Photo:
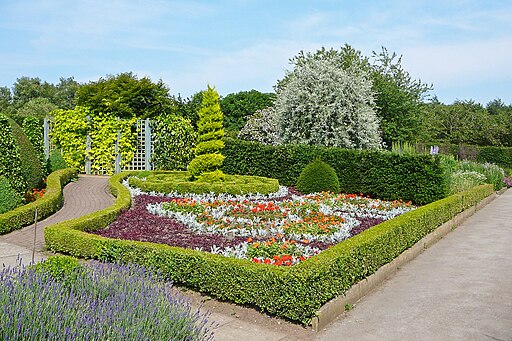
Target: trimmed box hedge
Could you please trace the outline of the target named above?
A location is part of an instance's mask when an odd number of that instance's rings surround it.
[[[234,139],[226,139],[226,145],[222,152],[226,157],[222,167],[223,171],[228,174],[254,175],[278,179],[280,184],[288,186],[294,186],[302,170],[315,158],[319,158],[334,168],[339,180],[341,193],[362,193],[379,199],[390,200],[400,199],[422,205],[438,200],[447,196],[449,191],[446,174],[440,162],[440,158],[429,155],[413,155],[399,154],[386,151],[368,150],[352,150],[339,148],[301,145],[271,146]]]
[[[252,193],[268,194],[279,191],[279,180],[262,177],[254,176],[228,175],[224,173],[225,181],[220,182],[210,182],[202,181],[201,176],[198,180],[190,181],[190,173],[185,171],[153,171],[148,174],[145,180],[134,177],[129,177],[129,184],[146,192],[152,192],[169,193],[173,192],[184,193],[193,193],[200,194],[213,192],[216,193],[227,193],[233,195]]]
[[[50,174],[47,179],[47,185],[45,193],[43,197],[35,201],[0,215],[0,235],[13,231],[34,223],[35,213],[36,207],[38,210],[38,220],[43,219],[54,213],[62,207],[63,201],[62,188],[66,184],[77,175],[77,170],[73,168],[68,168],[66,169],[56,171]]]
[[[134,173],[127,172],[112,177],[110,183],[114,194],[117,198],[113,206],[87,216],[46,227],[45,236],[47,247],[51,250],[79,257],[100,259],[109,261],[132,262],[157,269],[169,280],[221,299],[255,306],[271,314],[307,324],[323,304],[344,292],[357,282],[372,274],[380,267],[389,262],[439,226],[464,210],[476,204],[484,198],[493,193],[493,185],[482,185],[437,201],[375,226],[322,252],[318,255],[292,267],[280,267],[254,263],[249,260],[228,258],[204,252],[159,244],[106,238],[85,232],[100,229],[114,221],[118,213],[130,206],[130,193],[119,181]]]

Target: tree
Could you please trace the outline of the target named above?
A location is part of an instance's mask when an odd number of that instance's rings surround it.
[[[372,85],[368,71],[357,63],[353,61],[349,62],[343,58],[346,51],[327,50],[323,48],[314,54],[301,52],[290,61],[295,68],[286,74],[285,78],[277,84],[277,96],[275,104],[280,134],[283,143],[299,143],[311,145],[317,145],[334,146],[348,148],[379,148],[381,143],[379,128],[379,120],[373,108],[374,104]]]
[[[27,117],[32,116],[42,120],[51,112],[59,108],[48,99],[41,97],[31,99],[26,103],[19,109],[17,111],[17,115],[20,117]]]
[[[208,86],[207,91],[203,92],[201,109],[198,114],[199,118],[198,125],[198,137],[195,150],[195,158],[189,163],[188,170],[193,178],[197,178],[202,174],[207,172],[220,171],[224,157],[220,152],[224,147],[224,143],[222,139],[224,136],[223,119],[223,115],[220,109],[219,96],[215,89]]]
[[[0,112],[6,113],[10,113],[12,109],[11,110],[12,104],[12,97],[10,89],[7,87],[0,87]]]
[[[221,109],[224,115],[224,126],[227,131],[239,132],[245,124],[249,115],[254,114],[257,110],[261,110],[266,108],[272,106],[275,99],[275,94],[271,93],[262,93],[256,90],[249,91],[243,91],[236,93],[229,94],[220,100]]]
[[[61,77],[59,82],[56,86],[56,93],[54,97],[53,102],[58,108],[63,109],[73,109],[76,105],[76,93],[81,85],[73,77],[65,78]]]
[[[45,98],[52,102],[53,102],[57,90],[55,86],[45,81],[43,81],[39,78],[22,77],[18,78],[12,89],[13,97],[13,104],[16,108],[20,108],[32,99],[39,98]]]
[[[203,96],[203,91],[199,91],[188,98],[184,99],[180,96],[173,98],[173,100],[175,107],[175,111],[176,115],[183,117],[190,120],[193,126],[193,127],[197,128],[197,123],[199,119],[198,114],[201,107]]]
[[[419,80],[414,80],[409,74],[401,65],[402,57],[394,53],[389,53],[387,49],[383,47],[380,53],[373,52],[373,56],[374,62],[371,66],[371,76],[373,83],[373,90],[375,93],[375,104],[377,108],[377,114],[381,120],[381,127],[383,134],[383,140],[389,146],[394,142],[416,142],[420,127],[423,119],[422,112],[423,101],[428,91],[432,89],[432,86],[424,84]]]
[[[76,101],[78,106],[89,107],[93,114],[98,114],[102,112],[109,112],[120,118],[128,118],[135,117],[142,118],[155,117],[162,113],[171,113],[173,104],[169,95],[169,90],[160,79],[156,84],[146,77],[139,79],[133,73],[122,73],[115,76],[110,75],[95,82],[91,82],[85,85],[79,87],[76,93]]]

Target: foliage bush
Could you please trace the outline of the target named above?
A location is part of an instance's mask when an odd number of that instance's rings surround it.
[[[488,163],[483,164],[465,160],[457,163],[456,169],[459,170],[469,172],[476,172],[484,176],[484,182],[493,185],[495,190],[500,190],[503,186],[503,180],[505,175],[504,170],[500,167],[494,164]]]
[[[369,72],[355,64],[347,66],[339,59],[336,53],[322,49],[313,54],[302,52],[291,60],[294,69],[286,74],[286,78],[277,84],[277,95],[275,106],[278,116],[280,136],[283,143],[296,143],[310,145],[318,145],[360,149],[365,148],[379,148],[381,144],[379,128],[379,120],[373,108],[374,100]]]
[[[484,184],[486,181],[486,177],[482,174],[478,172],[474,171],[470,171],[458,170],[453,173],[450,185],[450,194],[453,194],[465,191],[473,187]]]
[[[41,220],[56,212],[63,205],[63,199],[62,190],[63,186],[76,177],[77,171],[76,169],[68,168],[54,172],[47,177],[47,185],[45,193],[42,198],[30,203],[16,208],[0,215],[0,235],[4,234],[31,224],[34,222],[35,212],[36,208],[38,211],[38,219]]]
[[[296,188],[299,191],[304,194],[327,191],[338,193],[340,189],[338,178],[334,169],[329,165],[319,159],[315,159],[307,165],[301,173],[297,181]]]
[[[445,172],[441,162],[441,158],[428,155],[414,155],[398,154],[385,151],[367,150],[353,150],[330,147],[297,145],[277,146],[267,146],[254,142],[250,142],[231,139],[225,139],[226,145],[222,152],[226,157],[222,169],[225,173],[232,174],[263,176],[277,179],[281,185],[291,186],[295,185],[301,171],[312,160],[319,158],[333,167],[338,177],[340,185],[340,191],[347,193],[363,193],[379,199],[390,200],[400,199],[422,205],[445,197],[449,190]]]
[[[44,174],[39,155],[22,129],[14,120],[10,119],[11,128],[19,151],[22,169],[22,174],[26,184],[25,191],[27,191],[36,188],[41,188],[43,184],[43,180]]]
[[[198,138],[189,119],[174,115],[160,115],[154,122],[154,127],[152,130],[152,138],[154,142],[154,149],[152,162],[156,170],[185,170],[194,156],[195,140]]]
[[[228,175],[219,171],[204,173],[195,181],[190,181],[190,174],[187,172],[173,171],[175,172],[153,172],[149,175],[144,172],[136,177],[129,177],[129,184],[146,192],[150,192],[169,193],[173,192],[184,193],[227,193],[232,195],[236,195],[250,193],[256,193],[265,194],[277,192],[279,188],[279,181],[263,177],[251,176]]]
[[[42,167],[44,168],[46,165],[46,160],[44,150],[43,124],[42,121],[33,116],[29,116],[24,118],[22,124],[22,128],[27,137],[32,144],[39,158]]]
[[[28,184],[23,176],[23,168],[20,153],[9,119],[0,113],[0,174],[8,179],[11,185],[17,193],[21,195],[25,193]]]
[[[190,287],[213,296],[240,304],[254,305],[271,314],[307,324],[323,304],[343,293],[356,283],[372,274],[445,222],[464,210],[473,206],[494,192],[491,185],[483,185],[429,204],[373,227],[293,267],[277,267],[270,265],[254,263],[248,260],[229,258],[204,252],[158,244],[106,238],[84,232],[98,230],[112,222],[123,207],[129,207],[130,193],[119,181],[136,173],[122,173],[109,179],[113,190],[117,196],[116,203],[111,207],[87,216],[50,226],[45,229],[45,238],[48,249],[86,258],[96,258],[138,264],[155,269],[167,279]]]
[[[188,166],[188,170],[194,179],[205,172],[211,172],[220,169],[224,158],[220,152],[224,145],[222,138],[224,137],[223,120],[223,115],[220,109],[219,98],[218,93],[212,88],[208,86],[208,90],[203,93],[201,108],[199,112],[198,131],[198,137],[195,152],[195,157]]]
[[[253,115],[249,116],[246,123],[240,131],[237,137],[240,139],[248,141],[255,141],[263,144],[278,145],[280,141],[278,122],[278,118],[274,107],[270,107],[256,111]]]
[[[8,179],[4,176],[0,176],[0,215],[15,208],[21,203],[22,199],[20,195],[13,189]]]
[[[48,173],[50,173],[58,170],[67,168],[69,167],[67,163],[62,156],[59,150],[57,149],[56,149],[51,152],[46,165]]]
[[[87,117],[90,113],[88,109],[83,107],[77,107],[72,110],[56,110],[51,113],[53,117],[53,123],[51,133],[51,139],[58,149],[62,149],[62,155],[68,166],[84,170],[86,151],[86,137],[88,129]]]

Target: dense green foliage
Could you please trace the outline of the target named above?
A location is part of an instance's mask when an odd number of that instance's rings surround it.
[[[197,136],[189,119],[175,115],[160,115],[153,121],[152,137],[154,148],[153,156],[151,161],[157,170],[185,170],[194,156],[194,149]]]
[[[58,170],[67,168],[69,167],[67,163],[62,156],[59,150],[57,149],[56,149],[51,152],[46,164],[47,172],[50,173]]]
[[[35,117],[29,116],[24,118],[22,124],[22,128],[27,137],[30,141],[36,152],[43,167],[44,168],[46,164],[45,156],[44,152],[43,129],[43,125],[41,121]]]
[[[338,193],[340,189],[338,178],[335,171],[331,166],[319,159],[315,159],[308,164],[303,170],[297,180],[296,189],[304,194],[327,191]]]
[[[54,213],[61,208],[63,202],[62,187],[75,177],[76,177],[77,171],[76,169],[68,168],[66,169],[57,171],[49,175],[47,179],[47,184],[46,191],[43,197],[37,200],[0,215],[0,235],[4,234],[31,224],[34,222],[35,212],[37,208],[39,220],[43,219]]]
[[[21,163],[21,172],[26,184],[25,191],[31,190],[35,188],[41,188],[44,176],[43,167],[40,160],[40,156],[20,126],[13,120],[9,119],[13,135],[15,139],[19,152]]]
[[[492,185],[483,185],[429,204],[378,225],[325,251],[320,254],[293,267],[277,267],[270,265],[254,263],[248,260],[229,258],[214,254],[153,243],[111,239],[86,233],[105,227],[114,220],[119,212],[130,205],[130,193],[119,181],[135,173],[122,173],[111,178],[110,182],[117,199],[113,206],[87,216],[50,226],[45,229],[45,240],[50,250],[87,258],[108,259],[112,261],[133,262],[156,269],[167,279],[190,287],[222,299],[256,306],[266,312],[306,324],[310,321],[320,307],[331,299],[343,293],[356,283],[372,274],[382,266],[391,261],[426,235],[464,210],[473,206],[493,192]]]
[[[381,144],[379,128],[379,120],[374,110],[374,101],[369,72],[355,63],[347,66],[336,50],[322,49],[313,54],[301,52],[291,60],[293,68],[277,86],[275,106],[278,118],[279,134],[283,143],[294,143],[352,148],[379,148]]]
[[[15,208],[21,203],[22,199],[20,195],[13,189],[9,181],[6,177],[0,175],[0,215]]]
[[[150,79],[146,77],[139,79],[133,73],[122,73],[115,76],[110,75],[105,78],[101,78],[97,81],[83,85],[77,90],[76,98],[78,106],[88,107],[91,111],[92,117],[101,113],[109,113],[115,117],[130,119],[134,117],[140,118],[155,117],[163,112],[171,112],[172,104],[169,94],[169,90],[161,80],[154,84]]]
[[[20,195],[25,193],[28,184],[23,176],[23,168],[20,153],[9,119],[0,113],[0,174],[8,179],[11,185],[16,191]]]
[[[267,194],[277,192],[279,188],[279,184],[278,180],[254,176],[229,175],[218,172],[203,173],[196,181],[189,181],[191,175],[187,172],[176,172],[153,172],[149,175],[143,173],[142,176],[129,178],[129,184],[146,192],[150,192],[169,193],[173,192],[184,193],[195,193],[200,194],[213,192],[218,194],[223,193],[234,195],[253,193]],[[139,177],[146,178],[141,180]]]
[[[51,132],[51,138],[56,147],[62,151],[62,155],[67,164],[71,167],[82,169],[84,168],[86,152],[86,136],[88,129],[87,117],[89,114],[89,109],[81,107],[77,107],[72,110],[57,110],[52,112],[53,120],[53,126]]]
[[[245,124],[248,116],[253,114],[258,110],[264,109],[273,105],[275,98],[275,94],[271,93],[262,93],[256,90],[249,91],[244,91],[229,94],[222,98],[220,102],[221,110],[224,116],[224,126],[227,131],[239,132]]]
[[[410,155],[379,151],[341,149],[341,148],[299,145],[277,146],[267,146],[256,143],[230,139],[226,139],[226,145],[222,152],[226,157],[222,168],[225,173],[234,174],[264,176],[277,179],[284,185],[295,185],[302,169],[312,160],[319,158],[333,167],[338,177],[341,191],[345,193],[361,193],[385,200],[401,199],[419,204],[425,204],[445,197],[448,193],[448,189],[445,171],[440,162],[440,158],[427,155]]]
[[[258,110],[247,118],[247,122],[237,135],[237,138],[248,141],[255,141],[263,144],[278,145],[281,141],[279,134],[278,117],[274,107],[269,107],[269,108]]]
[[[194,151],[195,157],[188,166],[188,170],[193,178],[199,177],[202,173],[215,171],[221,168],[224,157],[220,152],[224,145],[222,138],[224,137],[223,119],[223,115],[220,109],[219,96],[215,89],[208,86],[208,90],[203,93],[202,104],[198,114],[199,118],[198,125],[198,136],[196,146]]]
[[[49,99],[40,97],[30,100],[21,107],[17,112],[16,116],[22,118],[31,117],[35,117],[41,121],[50,114],[50,113],[59,108],[55,104],[51,103]]]
[[[12,89],[12,103],[15,108],[19,109],[23,107],[32,100],[39,99],[37,103],[50,103],[61,109],[70,109],[75,107],[75,94],[80,85],[75,81],[73,77],[67,78],[60,78],[59,83],[56,85],[49,83],[38,78],[22,77],[18,78]],[[22,113],[32,106],[30,104],[27,108],[21,109]],[[48,101],[43,101],[40,99],[45,99]]]

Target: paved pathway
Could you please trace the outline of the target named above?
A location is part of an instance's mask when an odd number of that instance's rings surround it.
[[[58,212],[42,221],[37,223],[36,239],[35,248],[36,252],[35,259],[37,261],[45,258],[44,241],[44,227],[53,224],[85,215],[89,213],[97,211],[109,206],[113,203],[114,197],[110,194],[108,182],[108,177],[88,175],[80,175],[78,180],[69,184],[64,187],[64,205]],[[15,265],[19,256],[24,264],[29,263],[32,258],[32,253],[34,242],[34,224],[19,230],[17,230],[5,235],[0,236],[0,265]]]

